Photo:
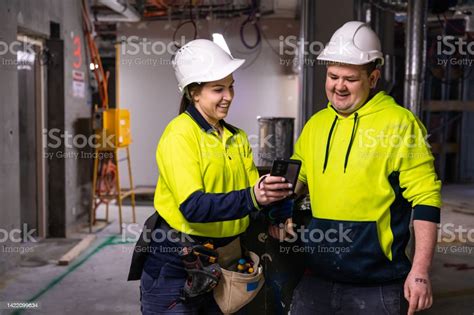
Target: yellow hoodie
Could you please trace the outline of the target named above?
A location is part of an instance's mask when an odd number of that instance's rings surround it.
[[[358,110],[347,117],[340,116],[329,103],[327,108],[315,114],[306,124],[295,146],[294,158],[303,161],[299,179],[309,186],[313,218],[309,226],[309,231],[303,241],[314,248],[310,259],[313,271],[322,276],[337,281],[357,283],[377,283],[404,278],[410,270],[410,263],[405,254],[405,248],[409,238],[409,223],[413,208],[413,219],[439,222],[440,192],[441,185],[434,170],[433,158],[426,140],[426,131],[421,122],[408,110],[396,104],[395,99],[380,91]]]

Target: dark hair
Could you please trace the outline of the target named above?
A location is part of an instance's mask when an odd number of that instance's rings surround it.
[[[195,83],[191,83],[185,87],[183,95],[180,103],[179,114],[185,112],[188,106],[193,105],[193,102],[192,95],[196,93],[200,93],[201,90],[204,85],[205,84]]]
[[[367,64],[364,64],[363,66],[366,71],[368,76],[376,69],[380,69],[380,61],[378,60],[376,60]]]

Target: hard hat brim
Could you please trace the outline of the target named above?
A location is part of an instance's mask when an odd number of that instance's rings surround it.
[[[374,52],[373,54],[359,53],[359,58],[345,55],[326,53],[324,50],[316,59],[322,61],[326,61],[329,63],[339,63],[343,64],[362,65],[370,63],[378,59],[381,65],[383,65],[384,59],[381,53]]]
[[[204,77],[200,75],[194,77],[190,77],[185,80],[179,88],[181,92],[183,91],[186,86],[192,83],[197,82],[201,83],[204,82],[210,82],[219,80],[223,79],[235,71],[245,63],[245,59],[232,59],[228,64],[221,68],[214,71],[210,72]]]

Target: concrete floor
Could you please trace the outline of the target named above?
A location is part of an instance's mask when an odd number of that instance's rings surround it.
[[[111,223],[97,233],[97,240],[69,266],[57,266],[47,257],[58,256],[58,247],[63,246],[65,252],[71,246],[67,241],[65,244],[51,243],[49,247],[42,247],[37,249],[41,254],[42,259],[48,263],[24,265],[11,270],[0,279],[0,301],[30,301],[39,302],[39,310],[22,311],[21,314],[121,314],[139,314],[139,283],[126,281],[133,245],[128,238],[118,234],[117,212],[116,206],[110,208]],[[432,309],[422,314],[445,314],[474,315],[474,242],[464,242],[458,237],[451,242],[448,234],[444,233],[445,239],[438,243],[432,273],[432,280],[435,298],[435,302]],[[444,190],[443,198],[449,206],[443,208],[442,223],[447,224],[451,223],[474,231],[474,213],[468,212],[473,208],[465,204],[474,205],[474,187],[447,186]],[[139,225],[130,227],[124,234],[133,240],[142,223],[153,211],[152,207],[137,207],[137,220]],[[125,207],[124,212],[125,220],[131,217],[131,207]],[[0,314],[14,314],[6,310],[0,310]],[[99,216],[103,215],[103,211],[99,211]]]
[[[59,266],[52,263],[35,267],[19,267],[7,273],[0,281],[0,301],[30,301],[39,302],[39,310],[22,311],[21,314],[89,314],[140,314],[139,297],[139,281],[127,282],[128,270],[133,249],[133,244],[129,241],[134,239],[135,234],[129,231],[124,233],[125,237],[121,237],[117,220],[117,208],[111,205],[110,212],[111,224],[97,233],[97,238],[90,247],[68,266]],[[139,225],[129,227],[131,231],[138,231],[145,220],[154,210],[150,207],[137,207],[137,221]],[[131,207],[125,207],[123,211],[125,219],[131,218]],[[10,311],[0,310],[0,314],[14,314]],[[103,217],[103,211],[98,211],[98,217]],[[50,248],[51,255],[58,249]],[[43,252],[42,256],[49,255]]]

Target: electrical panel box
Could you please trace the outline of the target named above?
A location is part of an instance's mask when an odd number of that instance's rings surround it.
[[[99,150],[113,150],[116,148],[126,147],[132,143],[130,125],[130,112],[126,109],[106,109],[102,115],[102,127],[96,130],[97,139],[97,143]]]

